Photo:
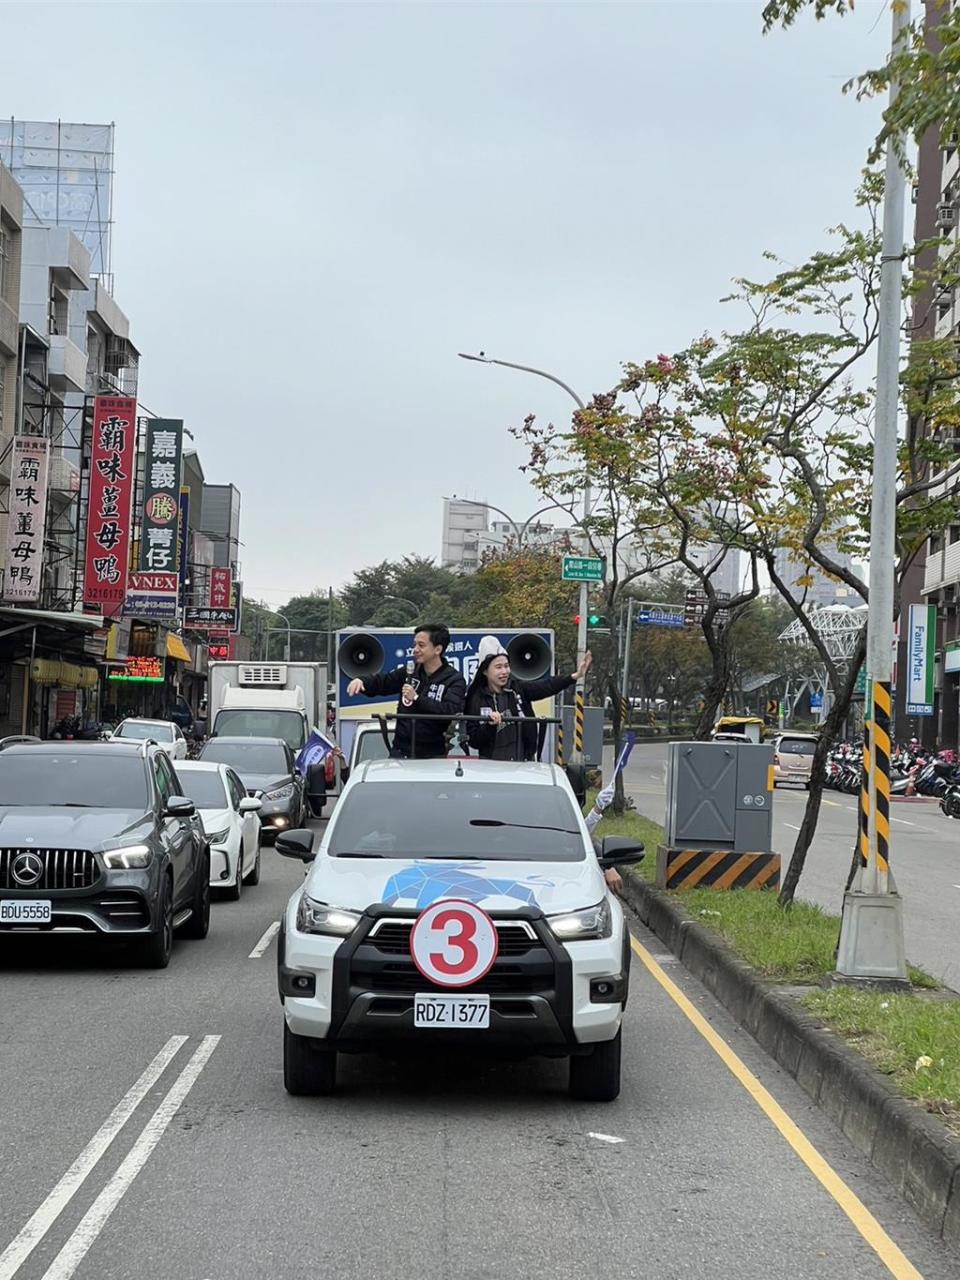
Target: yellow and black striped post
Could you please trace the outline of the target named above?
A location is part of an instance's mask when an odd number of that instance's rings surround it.
[[[627,698],[623,697],[620,700],[620,709],[621,725],[625,726],[628,724],[629,716],[629,703]]]
[[[874,681],[872,685],[872,792],[871,835],[875,835],[875,843],[871,840],[871,853],[875,853],[878,879],[878,891],[885,894],[888,890],[890,819],[890,786],[891,724],[892,710],[891,687],[890,682]]]
[[[560,766],[564,765],[564,738],[563,725],[561,721],[556,727],[556,764]]]
[[[870,782],[871,778],[870,707],[865,707],[863,734],[863,748],[862,779],[860,795],[859,830],[859,842],[860,866],[865,869],[869,862],[870,840]]]
[[[578,686],[575,697],[574,728],[574,747],[577,759],[582,761],[584,726],[584,699],[582,691]]]

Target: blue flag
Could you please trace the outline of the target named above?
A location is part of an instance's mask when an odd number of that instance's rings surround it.
[[[332,742],[317,730],[313,730],[296,759],[296,766],[300,773],[305,774],[308,768],[324,761],[335,748]]]
[[[634,732],[628,731],[624,736],[623,745],[614,767],[613,775],[615,779],[617,773],[624,769],[628,761],[637,737]]]

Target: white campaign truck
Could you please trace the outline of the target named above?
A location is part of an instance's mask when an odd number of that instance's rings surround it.
[[[326,718],[327,669],[325,664],[306,662],[228,662],[211,662],[208,673],[208,733],[210,737],[247,737],[282,738],[297,753],[303,747],[313,729],[324,729]],[[314,813],[319,815],[325,802],[326,786],[324,765],[320,764],[308,770],[306,791]]]

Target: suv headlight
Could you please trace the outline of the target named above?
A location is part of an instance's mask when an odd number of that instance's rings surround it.
[[[220,844],[226,842],[230,833],[230,828],[225,828],[214,832],[207,833],[207,839],[212,844]]]
[[[288,799],[294,794],[294,787],[291,783],[279,788],[266,792],[264,798],[271,801],[280,801]]]
[[[361,918],[359,914],[315,901],[304,893],[301,897],[297,913],[297,928],[300,932],[345,937],[352,933]]]
[[[605,938],[612,935],[612,914],[608,900],[606,898],[596,905],[574,912],[548,917],[547,922],[556,938],[562,941],[568,941]]]
[[[153,852],[148,845],[139,844],[122,848],[104,851],[101,855],[107,869],[140,869],[149,866],[153,859]]]

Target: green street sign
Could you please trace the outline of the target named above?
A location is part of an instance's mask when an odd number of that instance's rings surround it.
[[[568,581],[602,582],[604,577],[604,562],[602,558],[570,556],[564,556],[562,562],[562,579]]]
[[[859,697],[865,697],[866,691],[866,671],[865,667],[861,667],[858,673],[852,696]]]

